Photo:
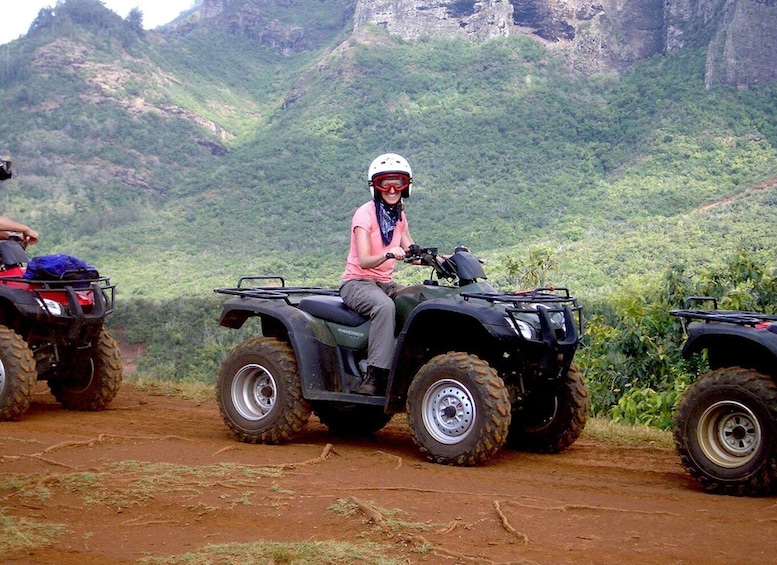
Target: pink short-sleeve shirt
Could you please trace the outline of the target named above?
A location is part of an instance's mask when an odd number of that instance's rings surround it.
[[[384,245],[381,236],[379,225],[377,220],[375,202],[369,201],[357,209],[352,218],[350,242],[350,248],[343,277],[343,282],[355,279],[362,279],[375,280],[381,282],[391,282],[393,276],[395,260],[389,260],[385,261],[376,267],[369,269],[364,269],[359,266],[355,237],[355,228],[360,227],[368,231],[371,252],[375,254],[385,251],[392,247],[400,246],[403,234],[408,233],[408,223],[403,211],[393,233],[392,240],[388,245]]]

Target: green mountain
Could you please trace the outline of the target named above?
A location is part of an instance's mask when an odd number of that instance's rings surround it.
[[[13,161],[17,177],[2,184],[2,214],[29,223],[43,235],[34,253],[69,253],[83,257],[117,282],[122,299],[206,295],[216,286],[231,286],[240,275],[276,273],[293,283],[337,285],[345,259],[351,212],[368,197],[365,168],[376,154],[390,150],[405,155],[413,165],[415,185],[407,210],[416,242],[445,250],[464,243],[487,261],[486,269],[498,285],[509,286],[507,262],[539,246],[552,249],[559,266],[554,282],[591,295],[678,263],[697,269],[743,249],[767,252],[777,247],[777,198],[773,189],[777,175],[777,90],[773,87],[705,87],[705,52],[690,48],[635,63],[620,73],[583,74],[564,54],[524,36],[497,37],[477,44],[458,38],[402,39],[375,25],[352,27],[353,4],[346,0],[246,1],[225,3],[217,17],[205,18],[197,11],[158,31],[142,31],[142,13],[120,18],[96,0],[67,0],[41,12],[26,36],[0,48],[0,155]],[[402,280],[425,275],[407,267]]]

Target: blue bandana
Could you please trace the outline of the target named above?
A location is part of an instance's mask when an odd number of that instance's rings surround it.
[[[388,246],[392,240],[394,229],[400,218],[401,212],[398,207],[391,207],[386,205],[380,200],[375,201],[377,219],[379,226],[383,243]]]

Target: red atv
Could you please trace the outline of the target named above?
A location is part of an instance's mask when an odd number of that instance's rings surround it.
[[[58,279],[47,277],[38,279],[24,275],[30,262],[21,239],[13,238],[0,241],[0,421],[18,418],[28,409],[37,380],[46,380],[53,395],[66,409],[87,410],[100,410],[105,408],[117,394],[122,378],[122,364],[118,345],[104,326],[105,317],[114,311],[115,285],[95,272],[64,271]]]

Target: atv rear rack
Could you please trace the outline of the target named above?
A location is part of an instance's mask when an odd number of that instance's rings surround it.
[[[718,309],[717,299],[710,297],[690,297],[686,300],[685,309],[677,309],[669,311],[670,315],[682,318],[682,322],[684,329],[689,320],[700,320],[706,322],[713,322],[728,323],[746,326],[754,326],[766,322],[777,322],[777,315],[754,312],[750,311],[724,310]],[[702,308],[689,308],[693,303],[711,303],[712,307],[708,309]]]
[[[707,322],[716,322],[729,323],[747,326],[753,326],[765,322],[777,322],[777,315],[773,315],[754,312],[729,310],[716,310],[691,309],[689,310],[671,310],[670,315],[682,318],[685,320],[701,320]]]
[[[214,292],[227,295],[237,296],[243,298],[274,299],[285,301],[289,305],[296,306],[301,298],[312,295],[329,296],[339,296],[339,290],[321,287],[301,286],[286,286],[285,280],[279,276],[270,275],[268,276],[244,276],[239,279],[237,287],[215,288]],[[275,281],[279,284],[269,286],[244,286],[244,283],[250,283],[254,281]]]

